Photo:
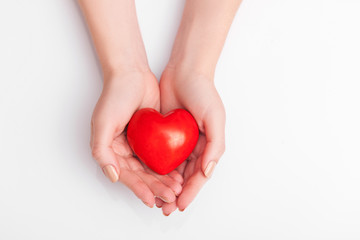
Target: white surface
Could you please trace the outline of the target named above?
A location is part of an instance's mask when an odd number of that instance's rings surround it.
[[[199,239],[277,239],[360,239],[360,108],[360,30],[360,2],[356,0],[308,0],[300,1],[278,0],[245,0],[235,19],[217,69],[216,83],[227,109],[227,150],[212,178],[188,209],[183,213],[176,212],[165,218],[159,209],[149,209],[121,184],[110,184],[91,157],[89,149],[89,123],[93,107],[101,90],[101,75],[88,32],[75,1],[50,0],[24,1],[0,1],[0,4],[0,200],[0,239]],[[151,66],[158,77],[166,63],[181,15],[183,0],[137,0],[138,14]]]

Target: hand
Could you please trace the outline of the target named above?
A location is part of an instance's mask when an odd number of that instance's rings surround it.
[[[161,112],[166,113],[171,110],[178,108],[183,108],[189,111],[193,116],[197,122],[200,132],[199,140],[194,150],[187,160],[174,171],[178,171],[184,178],[183,190],[179,196],[176,203],[164,203],[159,200],[156,201],[157,206],[162,207],[164,215],[168,215],[178,207],[181,212],[191,203],[201,189],[204,184],[211,175],[217,163],[225,150],[225,112],[223,104],[219,95],[214,85],[212,77],[200,74],[190,70],[186,71],[173,68],[167,68],[162,75],[160,83],[161,103]]]
[[[103,170],[105,175],[113,182],[120,181],[133,191],[135,195],[143,201],[147,206],[152,207],[155,202],[155,196],[166,202],[174,202],[177,196],[182,190],[181,184],[183,180],[181,175],[175,172],[162,176],[155,173],[149,169],[134,157],[133,153],[127,142],[126,137],[125,128],[130,119],[135,111],[141,108],[150,107],[159,110],[159,88],[158,83],[155,77],[150,71],[144,72],[131,71],[117,74],[105,80],[103,90],[94,110],[91,122],[91,142],[92,154]]]

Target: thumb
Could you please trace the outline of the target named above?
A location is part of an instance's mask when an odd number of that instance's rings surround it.
[[[116,158],[115,152],[113,150],[112,145],[116,128],[110,124],[106,123],[92,122],[92,132],[91,141],[92,155],[98,163],[102,169],[106,177],[108,177],[111,182],[115,182],[118,181],[120,172],[120,167],[118,162]]]
[[[206,139],[206,143],[204,151],[202,157],[202,170],[205,176],[208,178],[212,175],[215,167],[225,150],[225,112],[222,107],[221,113],[215,110],[211,112],[205,117],[204,124],[205,133]]]

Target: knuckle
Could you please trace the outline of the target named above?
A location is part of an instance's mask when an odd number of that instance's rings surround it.
[[[225,150],[225,145],[224,141],[217,143],[216,147],[216,151],[215,152],[218,158],[219,158],[224,154]]]
[[[93,157],[97,160],[101,158],[102,158],[103,154],[103,147],[99,146],[101,145],[94,144],[92,147],[92,152],[91,152]]]

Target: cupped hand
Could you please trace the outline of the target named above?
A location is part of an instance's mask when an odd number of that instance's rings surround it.
[[[149,169],[136,158],[133,153],[127,142],[125,129],[134,112],[139,109],[149,107],[159,110],[160,106],[159,95],[159,85],[154,75],[150,72],[133,72],[122,72],[105,80],[103,90],[94,110],[91,122],[91,139],[90,143],[93,156],[103,170],[104,174],[113,182],[120,181],[133,191],[135,195],[151,208],[154,205],[156,197],[168,203],[174,202],[177,196],[182,190],[183,177],[178,173],[173,171],[171,174],[162,176],[155,173]]]
[[[225,148],[225,110],[220,97],[214,85],[212,77],[189,70],[185,71],[173,68],[169,68],[164,71],[160,81],[161,107],[161,113],[166,113],[171,110],[178,108],[183,108],[189,111],[193,116],[197,122],[200,132],[199,140],[194,150],[187,160],[177,168],[174,172],[178,172],[184,177],[183,189],[176,202],[170,203],[165,203],[159,200],[156,201],[157,206],[162,207],[164,215],[168,215],[178,208],[181,212],[192,202],[205,183],[211,175],[217,163],[224,152]]]

